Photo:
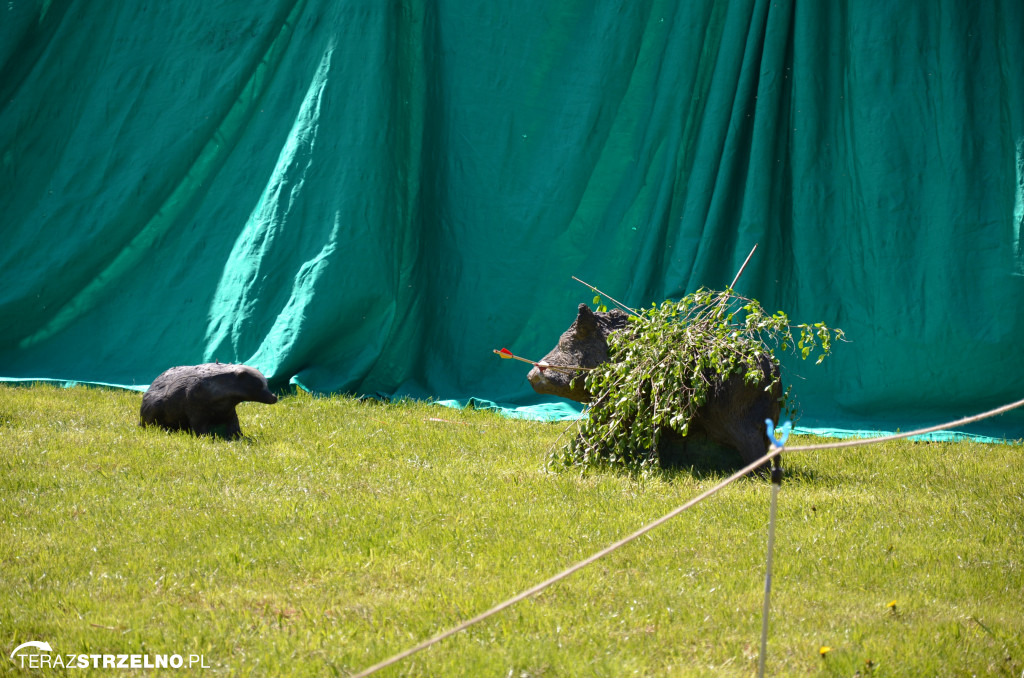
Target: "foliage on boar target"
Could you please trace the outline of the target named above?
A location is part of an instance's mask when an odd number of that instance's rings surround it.
[[[571,390],[589,395],[589,416],[580,422],[579,433],[552,454],[552,464],[571,466],[620,465],[635,471],[659,465],[659,445],[667,434],[677,439],[699,430],[739,451],[747,463],[756,459],[767,450],[763,411],[768,403],[777,417],[780,406],[794,410],[788,391],[782,392],[778,360],[772,348],[795,352],[804,360],[817,352],[819,364],[831,352],[833,340],[844,340],[843,330],[829,328],[822,323],[792,325],[783,311],[768,316],[757,301],[736,295],[731,290],[715,291],[702,288],[678,301],[669,300],[632,313],[620,329],[607,333],[608,359],[574,375]],[[728,421],[728,417],[741,417],[740,421]]]

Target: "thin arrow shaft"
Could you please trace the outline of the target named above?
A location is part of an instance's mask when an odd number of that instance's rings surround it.
[[[511,353],[506,350],[505,352],[496,349],[492,352],[506,358],[511,358],[544,369],[550,369],[570,374],[578,370],[591,371],[594,369],[580,366],[560,366],[544,364],[524,358]]]

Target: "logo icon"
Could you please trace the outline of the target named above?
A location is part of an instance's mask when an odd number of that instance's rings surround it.
[[[34,647],[40,650],[49,652],[53,650],[47,642],[33,641],[29,641],[20,645],[13,650],[10,656],[11,660],[13,661],[15,654],[20,650],[27,647]]]

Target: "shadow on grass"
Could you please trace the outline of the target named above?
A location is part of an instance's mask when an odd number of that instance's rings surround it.
[[[259,434],[251,434],[241,431],[234,433],[225,425],[216,426],[205,432],[196,432],[187,428],[170,428],[156,424],[136,425],[142,430],[150,430],[159,435],[208,440],[228,444],[237,444],[241,446],[257,446],[263,443],[263,437]]]
[[[702,433],[694,433],[684,438],[673,432],[663,438],[657,450],[657,466],[647,466],[642,473],[671,483],[675,478],[686,478],[700,480],[721,480],[732,475],[747,465],[738,451],[711,440]],[[817,482],[822,476],[815,470],[796,461],[791,469],[787,467],[785,451],[780,457],[785,479],[803,482]],[[601,460],[588,466],[589,471],[618,473],[629,475],[640,473],[639,468],[625,464],[606,461],[610,453],[606,453]],[[552,454],[551,469],[575,467],[579,470],[582,466],[566,460],[565,449],[561,447],[561,451]],[[770,480],[771,471],[769,462],[758,469],[749,473],[748,478]],[[642,456],[649,459],[651,451],[645,450]],[[767,440],[764,447],[767,453],[768,447]]]
[[[659,456],[663,477],[669,479],[683,474],[696,479],[723,478],[731,475],[747,465],[737,451],[698,435],[692,435],[685,438],[674,436],[662,444],[659,450]],[[817,478],[817,474],[814,470],[798,466],[792,469],[786,467],[785,452],[780,458],[785,478],[811,482]],[[766,464],[750,473],[748,477],[770,479],[770,465]]]

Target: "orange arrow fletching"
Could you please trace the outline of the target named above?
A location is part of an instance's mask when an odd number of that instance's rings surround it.
[[[498,353],[501,358],[506,359],[511,359],[515,356],[506,348],[503,348],[499,351],[495,351],[495,353]]]

